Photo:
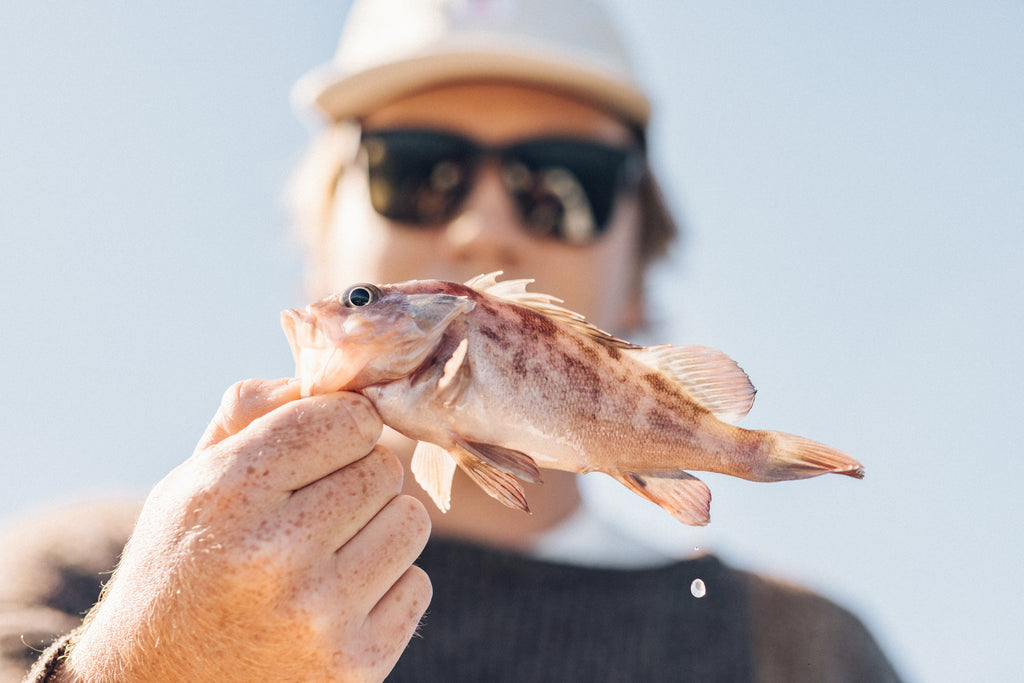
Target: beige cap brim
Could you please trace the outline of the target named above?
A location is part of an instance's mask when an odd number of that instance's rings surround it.
[[[575,97],[607,110],[642,128],[646,126],[650,115],[650,104],[644,93],[634,86],[627,74],[619,75],[606,64],[588,64],[559,55],[513,49],[501,49],[492,45],[485,48],[427,52],[346,74],[334,63],[326,64],[308,73],[297,82],[292,94],[293,104],[300,110],[313,110],[329,120],[357,119],[402,96],[443,84],[480,80],[504,81],[529,84]]]

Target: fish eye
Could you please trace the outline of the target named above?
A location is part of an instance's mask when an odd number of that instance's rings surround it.
[[[358,284],[350,287],[345,291],[341,298],[343,304],[349,308],[362,307],[370,304],[381,298],[382,294],[381,290],[376,286],[372,284]]]

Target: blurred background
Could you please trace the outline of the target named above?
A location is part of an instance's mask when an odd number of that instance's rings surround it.
[[[599,474],[584,478],[602,513],[676,552],[713,551],[738,566],[760,569],[810,585],[859,613],[910,681],[1008,680],[1021,670],[1020,637],[1024,630],[1024,508],[1018,499],[1024,466],[1018,434],[1024,306],[1018,274],[1024,250],[1024,4],[1014,2],[710,3],[623,0],[616,3],[655,101],[652,155],[667,194],[687,226],[686,241],[654,279],[655,342],[715,346],[738,360],[760,391],[745,426],[786,430],[842,448],[866,463],[865,481],[836,477],[770,485],[706,476],[715,496],[709,528],[685,528]],[[242,377],[291,375],[293,364],[278,322],[279,309],[304,304],[299,256],[282,209],[282,187],[309,134],[287,100],[294,79],[331,56],[348,2],[38,2],[7,0],[0,7],[0,272],[2,392],[0,407],[0,516],[10,519],[57,502],[113,493],[141,494],[189,454],[228,385]]]

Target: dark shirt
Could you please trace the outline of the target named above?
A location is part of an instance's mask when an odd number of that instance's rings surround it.
[[[682,680],[711,681],[744,681],[753,679],[746,585],[741,576],[710,555],[658,568],[638,570],[597,569],[543,562],[478,547],[433,540],[417,563],[430,574],[435,594],[419,637],[413,639],[388,681],[595,681],[620,682]],[[691,582],[699,577],[708,588],[704,598],[691,595]]]
[[[733,569],[711,555],[652,568],[636,570],[590,568],[542,561],[472,545],[433,538],[417,563],[429,573],[435,593],[418,635],[414,637],[388,681],[497,681],[784,681],[788,682],[899,681],[898,675],[858,618],[817,594],[758,575]],[[30,680],[39,681],[59,667],[62,639],[40,656],[49,643],[77,626],[98,595],[129,534],[139,506],[117,502],[69,507],[12,524],[0,535],[0,682],[17,681],[35,660]],[[689,587],[697,577],[707,586],[704,597],[694,598]]]

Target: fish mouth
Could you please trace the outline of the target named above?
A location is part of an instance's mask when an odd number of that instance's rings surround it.
[[[474,309],[475,303],[466,297],[443,294],[412,294],[389,301],[384,298],[374,305],[351,308],[332,297],[311,304],[303,309],[288,309],[281,312],[281,322],[294,358],[302,396],[338,391],[358,391],[367,386],[394,380],[409,374],[425,361],[454,319]]]
[[[301,383],[301,396],[306,397],[314,395],[349,389],[349,385],[363,366],[347,356],[337,344],[329,339],[322,326],[322,318],[307,308],[283,310],[281,314],[281,324],[289,343],[295,363],[295,372]]]

